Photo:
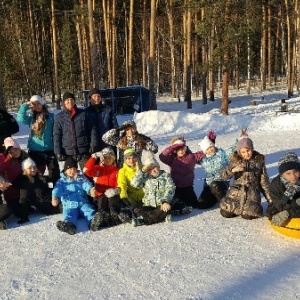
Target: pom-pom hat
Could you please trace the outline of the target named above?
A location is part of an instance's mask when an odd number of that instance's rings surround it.
[[[290,170],[296,170],[300,171],[300,162],[296,153],[292,152],[288,152],[288,153],[283,156],[283,157],[279,159],[278,164],[278,169],[280,174],[282,174],[287,171]]]
[[[38,95],[33,95],[30,99],[30,101],[31,103],[38,102],[42,105],[46,104],[45,103],[44,99],[40,96]]]
[[[158,167],[160,166],[158,162],[155,158],[152,152],[150,151],[144,150],[142,154],[142,156],[141,160],[143,165],[142,170],[143,172],[147,172],[151,170],[156,167]]]

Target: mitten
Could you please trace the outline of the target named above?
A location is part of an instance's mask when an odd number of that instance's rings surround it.
[[[119,194],[120,192],[120,188],[111,188],[107,189],[104,193],[107,198],[111,198]]]
[[[163,203],[160,207],[160,209],[164,211],[165,212],[167,212],[171,210],[171,205],[167,202]]]
[[[183,142],[181,143],[176,143],[171,146],[170,145],[170,150],[174,151],[179,148],[185,147],[185,143]]]
[[[297,198],[295,201],[298,206],[300,206],[300,198]]]
[[[103,162],[103,156],[101,151],[95,153],[94,152],[91,156],[95,159],[99,158],[101,162],[102,160]]]
[[[56,154],[57,160],[60,161],[65,161],[66,160],[66,156],[63,154]]]
[[[29,217],[23,217],[25,218],[21,218],[17,223],[21,225],[22,224],[26,223],[30,221],[28,218]]]

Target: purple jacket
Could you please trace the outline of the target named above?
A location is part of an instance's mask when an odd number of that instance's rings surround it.
[[[182,158],[178,158],[174,152],[174,150],[183,145],[174,144],[165,149],[159,156],[160,160],[166,165],[170,166],[170,174],[177,188],[181,188],[188,187],[192,187],[194,183],[194,171],[195,165],[201,161],[205,155],[201,150],[195,153],[186,152],[188,153]]]

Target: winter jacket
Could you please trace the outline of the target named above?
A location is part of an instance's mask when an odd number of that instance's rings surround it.
[[[34,205],[41,213],[48,214],[52,214],[59,213],[59,207],[53,207],[51,203],[51,197],[52,189],[48,185],[47,180],[41,175],[37,174],[29,179],[29,177],[25,175],[21,175],[15,182],[15,183],[20,190],[20,197],[19,202],[22,206],[22,218],[28,218],[29,210],[29,205]]]
[[[84,170],[84,174],[89,177],[93,177],[95,183],[95,187],[97,192],[98,197],[102,195],[108,188],[115,188],[118,186],[117,181],[117,177],[119,169],[116,165],[109,165],[111,166],[96,164],[97,160],[95,158],[91,157],[87,162],[85,165]]]
[[[53,134],[54,114],[50,113],[46,120],[46,125],[41,137],[35,135],[31,128],[34,122],[33,118],[33,114],[27,114],[28,108],[29,110],[29,105],[25,103],[26,104],[22,104],[18,112],[17,117],[17,121],[22,124],[28,125],[30,128],[30,133],[28,139],[28,149],[32,151],[53,151],[54,147],[53,142]]]
[[[236,151],[232,156],[228,165],[221,172],[223,179],[228,180],[232,178],[235,178],[226,195],[221,201],[220,208],[228,212],[238,215],[248,216],[256,218],[261,217],[263,213],[263,210],[261,204],[261,198],[260,194],[262,193],[268,201],[272,201],[269,192],[269,179],[266,168],[264,155],[254,151],[251,160],[243,160]],[[234,167],[242,167],[244,171],[235,173],[231,172]]]
[[[65,109],[56,115],[54,119],[53,137],[54,143],[54,154],[63,154],[71,156],[77,156],[88,155],[91,148],[96,147],[97,143],[96,131],[95,126],[89,129],[86,118],[86,112],[82,109],[75,107],[74,113],[69,111]]]
[[[88,123],[89,129],[93,128],[93,127],[95,123],[97,135],[97,143],[95,151],[99,151],[108,145],[102,140],[102,136],[110,129],[118,127],[118,124],[116,116],[112,111],[111,107],[103,105],[104,104],[101,104],[97,105],[91,105],[86,109],[88,117]]]
[[[3,192],[6,201],[17,200],[18,200],[20,196],[20,192],[18,188],[15,186],[14,182],[22,173],[22,161],[28,158],[28,154],[24,151],[22,149],[21,154],[21,155],[18,159],[14,158],[12,158],[8,155],[6,158],[1,152],[0,157],[0,175],[5,178],[6,181],[12,183],[12,185]]]
[[[119,171],[117,180],[118,184],[118,186],[121,190],[120,193],[120,197],[121,199],[128,198],[137,201],[141,201],[144,195],[144,193],[142,189],[133,187],[130,183],[136,172],[136,168],[134,167],[129,167],[125,162],[122,167]]]
[[[135,152],[141,157],[142,152],[143,150],[147,150],[153,152],[153,153],[157,153],[158,149],[158,147],[156,143],[149,137],[139,133],[137,133],[133,136],[127,138],[127,143],[124,149],[123,147],[122,147],[120,142],[124,134],[120,135],[120,131],[118,128],[114,128],[105,133],[102,138],[104,142],[112,146],[117,146],[119,154],[118,162],[120,166],[121,165],[122,165],[124,161],[124,152],[127,148],[131,148],[135,149]],[[137,142],[138,137],[141,141],[141,146],[139,146]]]
[[[231,145],[229,149],[225,150],[224,150],[220,148],[216,148],[216,151],[214,155],[210,156],[206,156],[200,161],[200,165],[204,168],[205,172],[205,181],[207,185],[209,185],[214,181],[222,181],[221,175],[220,173],[223,168],[228,164],[229,160],[229,159],[235,150],[236,148],[237,141],[232,145]]]
[[[131,181],[131,186],[138,188],[143,188],[144,196],[142,200],[144,205],[147,206],[158,207],[162,204],[166,202],[171,203],[175,193],[175,185],[169,174],[162,170],[160,170],[159,174],[155,177],[142,172],[141,171],[137,172]]]
[[[87,196],[92,188],[93,186],[91,182],[82,174],[78,170],[78,174],[76,179],[67,177],[64,173],[61,173],[61,177],[56,183],[52,191],[52,198],[55,197],[59,198],[62,203],[64,209],[77,208],[82,206],[88,202]]]
[[[183,157],[179,158],[174,151],[179,145],[177,143],[166,148],[159,156],[160,160],[166,165],[170,166],[170,174],[177,188],[193,187],[194,183],[194,173],[195,165],[203,159],[205,155],[202,151],[200,151],[193,153],[189,152]]]
[[[277,175],[272,181],[270,185],[270,195],[272,199],[272,203],[269,203],[268,207],[267,208],[266,214],[270,219],[274,215],[284,210],[287,210],[289,214],[290,218],[299,218],[300,216],[300,207],[296,202],[295,200],[300,198],[300,192],[296,192],[292,197],[292,199],[291,199],[285,195],[286,188],[284,184],[281,179],[281,175]]]

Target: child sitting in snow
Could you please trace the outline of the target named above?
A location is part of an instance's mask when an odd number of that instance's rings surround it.
[[[278,162],[278,168],[279,174],[272,181],[270,185],[270,195],[272,199],[272,203],[269,203],[266,213],[267,217],[270,219],[272,224],[278,226],[283,226],[292,218],[300,218],[300,162],[297,155],[293,152],[289,152],[282,157]]]
[[[118,215],[120,212],[120,205],[121,201],[119,196],[120,190],[117,185],[117,177],[119,169],[116,164],[116,158],[113,149],[108,147],[103,149],[99,152],[94,153],[85,165],[84,170],[84,174],[89,177],[93,178],[94,182],[95,182],[96,196],[94,200],[98,212],[102,215],[103,221],[102,226],[115,225],[119,224],[120,222]]]
[[[61,213],[62,209],[61,205],[53,207],[51,203],[51,197],[52,189],[48,185],[46,177],[41,174],[38,170],[35,162],[30,158],[26,158],[22,163],[23,174],[17,179],[15,184],[20,190],[20,197],[19,202],[21,206],[21,220],[17,223],[22,224],[30,221],[28,217],[32,205],[37,209],[37,211],[46,215],[51,215]]]
[[[141,224],[150,225],[164,221],[171,214],[171,205],[175,190],[175,186],[170,174],[160,169],[159,163],[157,162],[152,153],[148,151],[143,151],[142,161],[143,165],[142,170],[138,169],[135,175],[131,181],[131,186],[138,188],[143,188],[144,192],[143,203],[143,208],[136,208],[134,211],[136,218],[137,225],[143,225]]]
[[[219,148],[215,146],[215,141],[216,135],[211,130],[206,137],[202,141],[198,143],[201,149],[206,155],[199,164],[204,168],[205,172],[205,178],[203,190],[199,198],[199,208],[205,209],[213,206],[220,201],[222,197],[224,197],[228,189],[229,185],[229,180],[225,180],[221,178],[221,171],[228,163],[229,159],[235,150],[237,142],[237,140],[226,150]],[[242,134],[246,133],[243,129]]]
[[[251,219],[258,218],[263,216],[263,209],[261,205],[261,191],[269,203],[271,199],[269,192],[269,179],[265,163],[265,156],[254,150],[252,141],[245,132],[240,138],[237,144],[236,150],[231,157],[228,165],[222,170],[221,175],[226,181],[234,177],[234,180],[225,197],[223,197],[220,203],[220,212],[223,217],[228,218],[234,217],[240,215],[245,219]]]
[[[99,230],[102,222],[101,217],[94,209],[87,199],[87,194],[94,198],[96,195],[96,191],[91,182],[78,170],[77,162],[71,156],[66,159],[63,171],[60,178],[55,185],[52,192],[52,205],[57,206],[61,201],[63,206],[63,221],[58,221],[56,225],[58,229],[71,235],[76,234],[76,228],[78,217],[83,216],[86,220],[91,230],[94,231]]]
[[[173,214],[182,214],[191,212],[193,208],[199,208],[199,202],[197,201],[197,197],[194,190],[194,173],[195,165],[201,161],[205,155],[202,151],[200,151],[193,153],[188,149],[185,141],[183,137],[176,137],[171,140],[171,146],[167,147],[159,156],[160,160],[164,163],[170,167],[170,174],[176,187],[173,208]]]

